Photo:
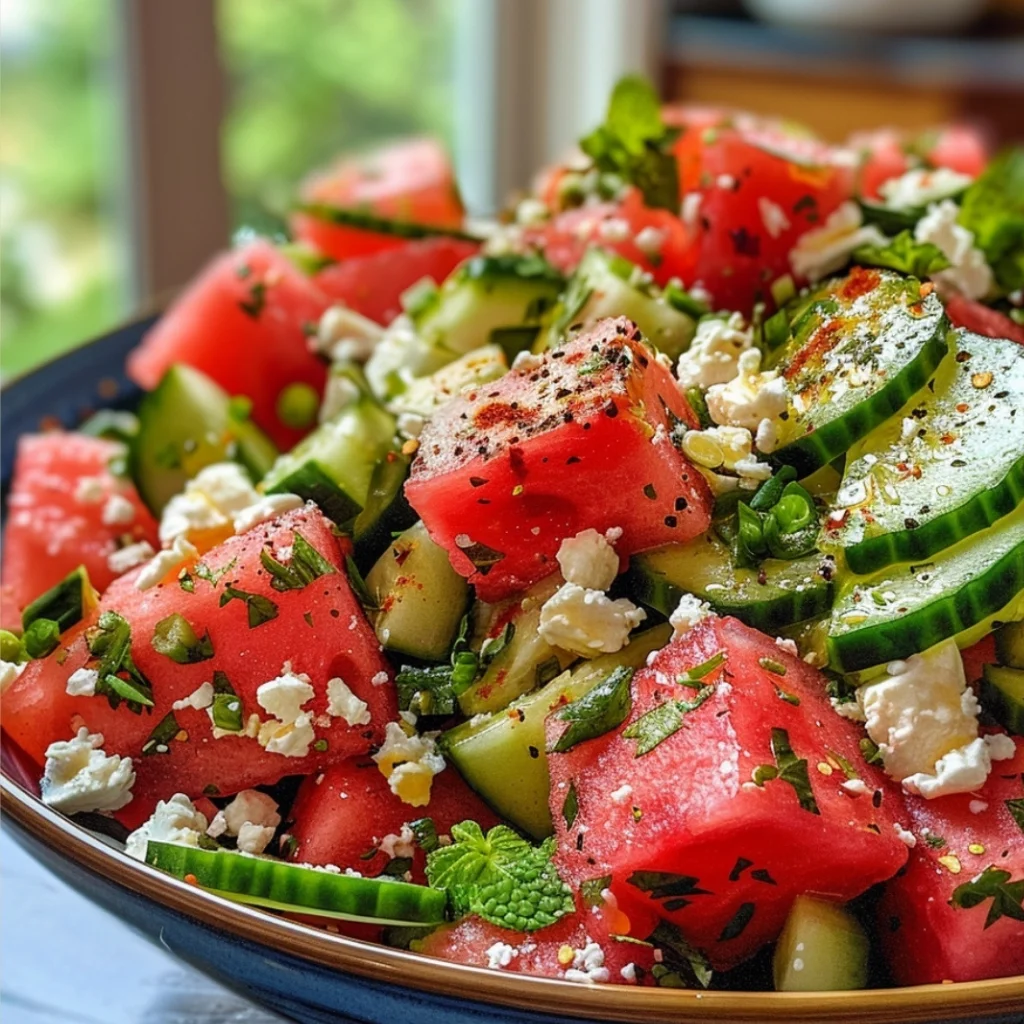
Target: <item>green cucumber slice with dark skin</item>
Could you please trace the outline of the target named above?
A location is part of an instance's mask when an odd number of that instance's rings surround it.
[[[684,594],[694,594],[721,614],[734,616],[754,628],[773,633],[786,626],[824,614],[832,606],[834,565],[817,553],[790,561],[768,559],[758,568],[741,568],[736,565],[731,549],[711,531],[684,545],[673,545],[634,556],[631,562],[627,583],[635,599],[667,616],[672,614]]]
[[[825,521],[825,545],[843,547],[849,567],[856,573],[865,574],[896,562],[924,560],[1006,516],[1024,499],[1024,347],[1011,341],[991,339],[960,330],[954,333],[953,358],[945,361],[929,385],[898,415],[875,430],[850,452],[833,514]]]
[[[1024,620],[1005,624],[995,632],[995,641],[997,660],[1000,665],[1024,670]]]
[[[1024,669],[984,664],[979,696],[982,708],[1011,733],[1020,736],[1024,736]]]
[[[858,672],[924,651],[947,638],[966,636],[967,643],[980,639],[969,632],[994,617],[1003,622],[1020,619],[1024,603],[1024,505],[992,527],[975,534],[924,563],[901,563],[866,577],[852,577],[838,596],[830,619],[827,642],[830,667],[845,673]]]
[[[853,444],[900,409],[926,383],[947,353],[949,324],[941,303],[933,292],[922,295],[919,281],[891,272],[857,267],[846,277],[830,281],[802,302],[807,308],[792,325],[792,339],[778,355],[777,368],[787,382],[790,400],[779,434],[779,446],[772,457],[776,464],[791,464],[803,477],[847,451]]]
[[[389,452],[374,467],[366,502],[353,523],[354,559],[361,572],[367,572],[387,547],[394,535],[413,525],[418,518],[405,498],[404,483],[408,475],[411,458],[399,452]]]
[[[802,895],[796,898],[774,951],[773,970],[775,990],[784,992],[845,991],[866,988],[868,980],[870,944],[863,928],[854,916],[841,905]]]
[[[297,204],[294,211],[325,221],[358,230],[412,240],[434,237],[443,237],[478,242],[484,239],[460,230],[408,221],[382,217],[363,209],[337,207],[326,203],[309,202]]]
[[[146,862],[179,878],[193,880],[201,887],[236,901],[283,911],[380,924],[435,924],[444,921],[447,897],[442,891],[389,878],[363,878],[226,850],[213,851],[151,840],[147,845]]]
[[[188,481],[207,465],[231,459],[240,463],[257,482],[273,465],[278,450],[222,388],[199,371],[182,364],[175,364],[168,369],[156,388],[142,399],[138,408],[139,428],[129,447],[129,468],[142,498],[157,517],[172,496],[181,492]]]
[[[78,622],[96,605],[99,595],[92,585],[86,567],[79,566],[60,581],[26,606],[22,613],[22,627],[25,631],[35,620],[44,619],[55,621],[62,633]]]

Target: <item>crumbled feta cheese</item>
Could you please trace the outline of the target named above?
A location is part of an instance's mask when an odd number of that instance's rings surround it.
[[[794,657],[799,657],[799,651],[796,642],[791,638],[785,638],[780,636],[775,639],[776,646],[782,651]]]
[[[968,805],[969,811],[973,814],[981,814],[988,810],[989,805],[986,801],[975,799],[970,800]]]
[[[115,550],[108,555],[107,564],[111,572],[120,575],[146,562],[154,556],[155,551],[148,541],[141,541]]]
[[[226,461],[205,466],[186,486],[183,492],[172,497],[162,513],[159,531],[160,541],[165,547],[181,536],[188,537],[212,531],[230,532],[233,517],[244,509],[260,500],[260,496],[242,466],[234,462]]]
[[[190,799],[184,793],[176,793],[168,801],[159,801],[150,818],[127,837],[125,853],[141,862],[145,860],[149,840],[186,846],[197,847],[208,826],[206,817],[198,811]]]
[[[648,255],[656,255],[661,252],[667,237],[666,232],[649,225],[637,234],[634,240],[636,247]]]
[[[131,789],[136,779],[131,757],[122,758],[118,755],[109,756],[101,749],[104,739],[103,734],[91,734],[87,728],[81,728],[72,740],[54,742],[47,748],[44,772],[40,785],[42,799],[45,804],[65,814],[94,811],[116,811],[127,805],[132,799]]]
[[[253,789],[240,791],[222,811],[226,833],[233,836],[240,836],[243,826],[248,824],[271,829],[271,833],[280,825],[281,819],[276,801],[268,795]]]
[[[423,416],[416,413],[408,412],[401,412],[397,419],[397,427],[399,431],[404,437],[412,439],[418,439],[426,424],[426,420]]]
[[[931,204],[951,197],[966,188],[973,181],[971,177],[948,168],[915,168],[898,177],[892,178],[882,183],[878,190],[886,205],[893,209],[912,209],[926,207]]]
[[[392,722],[387,724],[384,743],[373,758],[389,783],[391,790],[404,802],[413,806],[426,806],[429,801],[432,778],[446,768],[444,758],[436,749],[436,739],[439,733],[407,734],[399,723]]]
[[[893,828],[898,839],[910,848],[914,848],[917,843],[917,838],[913,833],[898,822],[893,822]]]
[[[96,504],[102,501],[106,495],[107,485],[102,477],[80,477],[74,495],[76,501],[83,504]]]
[[[261,685],[257,690],[257,703],[273,716],[272,720],[261,723],[257,740],[269,752],[288,757],[302,757],[308,754],[310,746],[315,739],[312,713],[302,710],[303,705],[314,698],[315,693],[308,676],[302,673],[294,673],[290,662],[286,662],[279,676]]]
[[[400,834],[387,834],[378,845],[378,849],[390,859],[399,858],[410,858],[414,856],[416,848],[416,840],[415,835],[407,823],[402,826]]]
[[[68,678],[66,684],[66,694],[73,696],[91,696],[95,695],[97,685],[99,681],[99,674],[96,670],[83,667],[75,670]]]
[[[214,697],[214,686],[209,682],[204,682],[185,698],[174,702],[172,706],[172,710],[183,710],[187,709],[204,710],[212,706]]]
[[[538,632],[550,645],[590,658],[602,653],[613,653],[621,649],[628,641],[629,633],[646,618],[645,612],[623,597],[614,601],[601,591],[585,588],[573,583],[565,583],[541,608]]]
[[[488,961],[486,966],[490,969],[499,969],[507,967],[518,954],[518,949],[506,943],[498,941],[485,951]]]
[[[588,939],[586,945],[581,949],[573,950],[572,966],[565,971],[566,980],[589,985],[608,982],[611,974],[605,966],[605,954],[600,945]]]
[[[122,495],[113,493],[107,500],[102,510],[101,517],[103,525],[129,525],[136,519],[136,507],[132,502]]]
[[[953,750],[938,759],[932,771],[915,773],[902,779],[905,791],[930,799],[951,794],[973,792],[984,785],[992,769],[992,761],[1014,758],[1016,748],[1013,739],[1003,734],[994,734],[976,738],[968,743]]]
[[[766,418],[759,423],[755,435],[755,446],[761,453],[772,454],[778,446],[779,438],[777,420]]]
[[[577,533],[574,537],[563,539],[556,555],[564,579],[581,587],[596,590],[607,590],[618,576],[619,558],[606,537],[592,528]]]
[[[680,218],[689,232],[694,232],[698,224],[703,197],[703,193],[694,190],[683,195],[680,207]]]
[[[718,188],[729,191],[734,190],[737,184],[736,178],[734,176],[727,174],[720,174],[716,179],[715,183]]]
[[[522,350],[516,354],[511,367],[512,370],[521,373],[530,373],[541,368],[544,364],[543,357],[528,350]]]
[[[519,202],[516,208],[515,215],[516,223],[523,226],[538,226],[550,218],[550,212],[546,204],[537,198],[528,196]]]
[[[736,376],[740,354],[752,348],[752,330],[744,325],[742,314],[732,313],[728,318],[710,317],[703,319],[698,323],[695,335],[688,350],[679,357],[676,373],[680,388],[684,391],[692,386],[706,389],[712,385],[726,383]]]
[[[745,428],[751,431],[759,430],[764,419],[774,420],[788,409],[788,394],[785,380],[775,371],[760,372],[761,354],[759,350],[749,349],[739,357],[736,376],[726,383],[712,385],[708,390],[706,396],[708,411],[715,424]]]
[[[635,983],[637,979],[636,966],[633,962],[628,963],[620,969],[620,975],[622,979],[629,983]]]
[[[632,785],[624,784],[617,789],[611,792],[610,797],[611,801],[618,805],[626,804],[630,799],[633,793]]]
[[[387,671],[381,670],[371,678],[371,684],[376,687],[384,685],[389,682],[389,677]]]
[[[347,373],[332,373],[328,375],[318,415],[318,422],[323,423],[334,418],[343,410],[358,400],[360,393],[359,387]]]
[[[759,197],[758,206],[762,223],[771,238],[776,239],[784,232],[790,228],[791,223],[782,207],[766,197]]]
[[[915,226],[914,235],[917,242],[930,242],[939,248],[952,265],[948,268],[933,274],[932,278],[940,295],[961,294],[971,299],[983,299],[993,289],[994,277],[982,251],[974,246],[974,234],[958,223],[959,206],[948,199],[931,205],[926,214]]]
[[[673,639],[678,638],[688,632],[713,613],[709,604],[692,594],[684,594],[671,615],[669,621],[673,628]]]
[[[859,688],[857,693],[865,715],[867,733],[878,746],[887,772],[895,779],[902,780],[916,773],[931,772],[940,758],[974,739],[978,733],[978,702],[967,685],[961,656],[954,642],[949,640],[904,661],[890,663],[882,679]]]
[[[254,855],[258,855],[263,853],[273,838],[275,832],[274,828],[261,826],[246,822],[240,828],[237,838],[237,849],[242,852]]]
[[[866,721],[865,713],[858,694],[854,693],[854,699],[841,701],[834,698],[831,699],[832,707],[839,716],[851,721],[863,723]]]
[[[0,661],[0,695],[6,692],[9,687],[17,680],[26,669],[28,662],[20,663],[16,663],[4,661]]]
[[[285,493],[281,494],[266,495],[254,504],[238,513],[233,520],[233,528],[235,533],[241,535],[264,523],[278,518],[286,513],[302,507],[305,503],[303,499],[297,495]]]
[[[329,715],[342,718],[350,726],[368,725],[371,721],[371,716],[368,704],[357,697],[344,681],[339,677],[334,677],[327,682],[327,693],[328,701],[327,710]]]
[[[317,351],[328,356],[333,361],[349,361],[365,362],[372,354],[377,343],[383,336],[384,330],[379,324],[344,305],[338,304],[330,307],[321,315],[316,336],[312,341],[312,347]]]
[[[630,224],[623,218],[611,217],[602,221],[598,228],[598,235],[601,240],[612,243],[619,243],[627,241],[630,236]]]
[[[184,535],[175,538],[172,546],[156,554],[141,571],[135,581],[135,589],[142,591],[146,590],[160,583],[169,575],[195,562],[199,557],[198,551]]]
[[[792,270],[799,277],[815,283],[845,265],[855,249],[863,245],[886,245],[889,239],[874,225],[864,225],[861,208],[855,202],[847,201],[839,206],[828,218],[823,226],[804,233],[789,254]]]
[[[863,796],[868,795],[870,791],[865,782],[861,778],[845,779],[841,784],[841,788],[847,793],[853,796]]]

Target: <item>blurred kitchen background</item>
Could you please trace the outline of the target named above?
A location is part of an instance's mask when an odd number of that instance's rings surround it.
[[[1024,0],[403,0],[0,0],[0,373],[8,377],[112,326],[182,282],[239,227],[276,232],[297,179],[335,154],[405,133],[435,133],[451,145],[468,207],[483,214],[601,117],[610,87],[625,70],[645,70],[667,98],[736,106],[804,122],[830,140],[877,126],[913,127],[964,119],[983,125],[997,144],[1024,139]]]

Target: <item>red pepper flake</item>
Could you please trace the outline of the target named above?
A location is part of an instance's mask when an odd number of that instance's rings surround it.
[[[919,290],[920,297],[924,298],[931,294],[934,290],[934,283],[930,281],[921,283]]]
[[[840,291],[840,295],[843,299],[851,301],[863,296],[874,290],[880,284],[881,276],[878,270],[859,267],[854,267]]]
[[[183,881],[187,884],[193,886],[198,886],[198,881],[195,875],[190,873],[183,876]]]
[[[947,445],[952,444],[956,439],[955,435],[947,432],[940,437],[941,444]]]

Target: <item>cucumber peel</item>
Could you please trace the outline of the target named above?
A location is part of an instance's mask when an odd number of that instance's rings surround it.
[[[806,896],[797,896],[777,944],[773,958],[773,973],[775,989],[781,992],[842,991],[861,989],[867,986],[870,947],[867,936],[856,918],[840,905]]]
[[[146,862],[181,879],[192,880],[201,887],[238,902],[284,911],[379,924],[435,924],[445,921],[446,896],[443,892],[390,878],[364,878],[227,850],[213,851],[151,840],[147,845]]]
[[[980,701],[983,708],[1012,734],[1024,737],[1024,669],[984,664],[980,692]]]

